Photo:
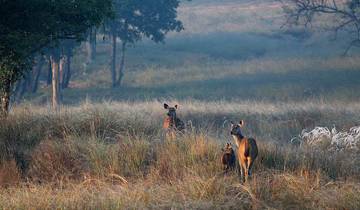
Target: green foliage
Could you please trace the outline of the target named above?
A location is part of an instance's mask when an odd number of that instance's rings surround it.
[[[105,17],[110,17],[112,13],[112,6],[110,0],[67,0],[59,1],[37,0],[1,0],[0,13],[2,17],[0,20],[0,26],[1,30],[0,39],[0,87],[9,94],[9,86],[19,79],[22,74],[30,68],[32,57],[38,52],[45,47],[55,46],[60,40],[67,39],[71,39],[82,40],[84,34],[90,27],[100,24]]]
[[[115,19],[109,22],[111,33],[116,34],[123,42],[133,43],[140,40],[143,37],[147,37],[156,42],[162,42],[169,31],[179,31],[183,29],[182,23],[177,18],[177,9],[179,5],[179,0],[157,0],[153,1],[137,0],[114,0],[113,4],[115,12]]]

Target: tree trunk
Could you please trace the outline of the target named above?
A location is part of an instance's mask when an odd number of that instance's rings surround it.
[[[116,43],[117,38],[115,34],[116,33],[113,33],[112,38],[112,50],[111,67],[111,75],[112,83],[112,87],[115,87],[116,85],[116,55],[117,41]]]
[[[0,116],[2,117],[6,117],[8,115],[10,102],[11,86],[11,79],[5,79],[2,89],[1,98],[1,105]]]
[[[60,97],[59,78],[59,74],[60,58],[60,54],[59,49],[54,49],[52,55],[51,54],[52,72],[52,107],[55,111],[56,110],[59,108],[60,101]]]
[[[85,44],[87,53],[87,63],[92,63],[96,56],[96,30],[95,28],[91,28],[88,35],[88,38]]]
[[[90,55],[92,60],[95,60],[96,58],[96,46],[97,42],[96,41],[97,30],[95,27],[91,29],[90,38],[90,50],[91,48]]]
[[[31,92],[31,84],[29,83],[32,83],[32,72],[29,70],[25,72],[24,76],[20,81],[20,89],[18,89],[19,91],[17,93],[16,97],[16,101],[20,101],[23,97],[26,92]]]
[[[33,70],[35,71],[34,74],[34,78],[32,86],[32,93],[36,93],[38,89],[39,79],[41,74],[41,70],[44,64],[44,56],[41,55],[39,59],[35,69]]]
[[[66,70],[66,60],[65,56],[61,56],[59,66],[59,84],[62,84],[64,79],[64,74]]]
[[[47,86],[48,86],[52,84],[52,67],[51,56],[49,56],[48,59],[48,67],[47,82]]]
[[[66,49],[65,53],[66,59],[66,66],[63,77],[62,87],[63,89],[68,88],[71,77],[71,56],[72,58],[71,48],[67,48],[69,49]]]
[[[86,63],[87,65],[91,63],[92,63],[91,52],[91,47],[90,38],[88,38],[85,43],[86,53]]]
[[[26,87],[25,85],[25,92],[31,92],[32,88],[33,76],[32,71],[28,71],[26,74],[25,83]]]
[[[119,71],[119,76],[117,81],[117,85],[120,86],[121,86],[122,79],[124,75],[125,63],[125,56],[126,46],[126,42],[123,41],[122,44],[122,51],[120,64]]]
[[[19,100],[19,96],[22,85],[22,80],[19,80],[16,82],[15,89],[12,93],[12,102],[17,103]]]
[[[17,96],[17,101],[20,101],[24,95],[27,89],[27,83],[28,71],[25,76],[25,78],[24,78],[20,81],[21,83],[19,92]]]

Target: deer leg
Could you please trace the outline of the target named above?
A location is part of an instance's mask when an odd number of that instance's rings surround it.
[[[240,160],[241,175],[241,179],[242,183],[245,183],[247,175],[246,176],[247,170],[246,162],[244,160]]]
[[[235,165],[236,169],[236,170],[239,176],[240,175],[241,177],[241,167],[240,163]]]
[[[251,170],[254,162],[253,159],[249,158],[248,159],[248,175],[250,178],[251,174]]]
[[[242,168],[240,160],[239,159],[238,169],[237,167],[238,171],[238,174],[240,179],[242,179]]]
[[[244,169],[240,164],[240,179],[241,183],[244,183],[245,181],[245,174]]]
[[[246,158],[243,162],[244,174],[244,179],[246,183],[248,179],[248,163]]]

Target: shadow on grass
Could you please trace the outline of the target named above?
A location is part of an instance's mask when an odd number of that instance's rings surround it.
[[[188,99],[188,98],[207,101],[216,100],[246,100],[285,101],[296,101],[317,98],[330,99],[354,100],[360,97],[358,78],[360,78],[360,71],[343,70],[339,71],[325,71],[291,72],[284,74],[263,73],[254,75],[244,75],[239,77],[207,80],[188,82],[161,86],[145,87],[100,88],[95,87],[84,89],[70,89],[65,91],[63,97],[65,104],[77,104],[88,98],[93,101],[112,100],[138,101],[160,99],[169,99],[173,98],[180,99]],[[47,92],[40,103],[49,98]]]

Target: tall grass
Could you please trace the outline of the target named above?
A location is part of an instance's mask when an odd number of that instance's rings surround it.
[[[148,209],[190,208],[207,209],[211,208],[262,209],[276,208],[281,209],[324,209],[335,208],[356,209],[360,207],[359,158],[357,154],[350,151],[336,152],[311,147],[299,146],[289,144],[293,132],[298,134],[302,125],[300,121],[311,121],[315,124],[328,124],[336,122],[339,127],[346,127],[359,122],[350,116],[359,114],[359,105],[355,103],[345,107],[340,104],[328,104],[317,102],[309,102],[301,105],[258,103],[252,102],[236,103],[215,102],[211,103],[183,101],[179,103],[178,116],[185,120],[191,120],[194,127],[183,136],[179,136],[174,140],[165,139],[160,125],[164,112],[160,102],[152,101],[139,103],[111,103],[93,104],[87,102],[77,107],[63,108],[59,113],[53,113],[45,107],[30,109],[23,107],[16,107],[8,118],[1,123],[0,132],[1,157],[0,168],[0,209],[125,209],[129,208]],[[231,119],[236,120],[245,118],[244,134],[257,137],[260,152],[255,164],[253,176],[249,183],[241,185],[236,171],[227,174],[223,173],[220,159],[222,145],[230,139],[227,122]],[[286,118],[297,120],[292,131],[283,129],[292,124],[288,121],[280,122]],[[335,119],[340,115],[346,116],[339,121]],[[306,115],[306,120],[300,118]]]

